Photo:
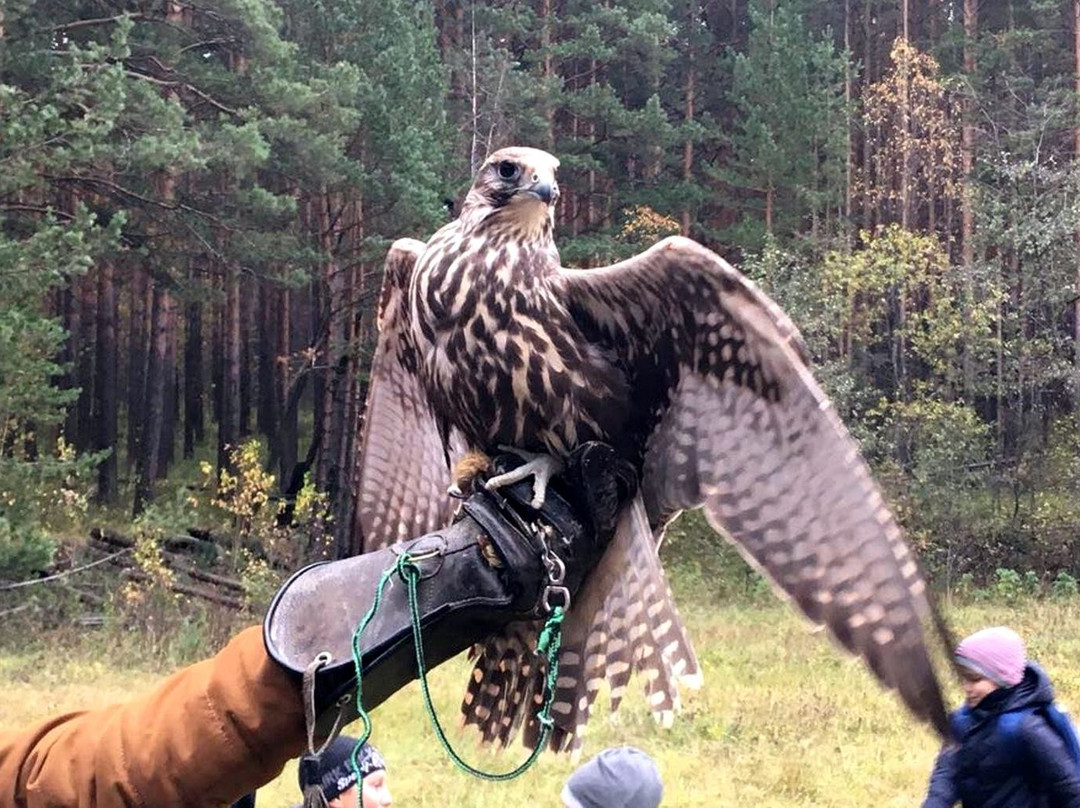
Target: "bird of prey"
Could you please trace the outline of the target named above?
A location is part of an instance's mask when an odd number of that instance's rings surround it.
[[[684,237],[667,238],[633,258],[600,269],[564,269],[553,237],[557,159],[538,149],[508,147],[485,160],[456,220],[440,229],[428,242],[398,240],[388,254],[378,314],[379,333],[360,448],[355,528],[368,550],[442,527],[451,519],[455,502],[446,494],[453,464],[467,449],[490,453],[506,445],[529,453],[536,494],[569,451],[586,440],[612,444],[639,474],[638,492],[620,515],[615,537],[576,599],[564,625],[551,745],[557,749],[578,749],[591,707],[605,680],[615,708],[634,673],[641,675],[650,709],[665,722],[679,708],[679,687],[699,685],[702,673],[659,563],[658,548],[666,525],[683,510],[703,508],[706,519],[810,619],[826,626],[843,647],[861,656],[884,686],[896,689],[912,712],[946,732],[946,715],[922,623],[935,616],[919,568],[854,443],[813,377],[799,331],[774,302],[715,253]],[[535,626],[518,624],[474,650],[476,661],[462,707],[465,723],[479,726],[485,740],[507,744],[523,726],[525,743],[536,743],[535,709],[543,689],[541,665],[532,652]]]

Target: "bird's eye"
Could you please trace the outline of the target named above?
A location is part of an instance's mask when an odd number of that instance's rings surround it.
[[[502,161],[497,165],[497,170],[500,177],[505,180],[513,180],[519,175],[520,169],[516,164],[510,161]]]

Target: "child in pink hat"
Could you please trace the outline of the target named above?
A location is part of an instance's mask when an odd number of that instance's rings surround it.
[[[958,803],[965,808],[1043,808],[1049,806],[1080,808],[1080,770],[1068,747],[1069,739],[1050,719],[1054,696],[1050,680],[1040,667],[1027,659],[1023,640],[1008,627],[994,627],[981,630],[964,639],[955,650],[955,661],[961,675],[966,704],[951,715],[955,741],[944,746],[937,759],[923,808],[951,808]]]

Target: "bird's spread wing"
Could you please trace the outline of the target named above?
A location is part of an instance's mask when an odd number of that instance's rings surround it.
[[[855,444],[809,371],[799,334],[788,318],[760,290],[713,253],[691,241],[674,237],[627,261],[597,270],[563,270],[562,279],[566,303],[588,338],[618,356],[630,378],[640,423],[648,434],[644,449],[642,493],[650,524],[656,529],[685,508],[703,507],[711,525],[731,541],[815,622],[824,624],[846,649],[861,656],[885,686],[897,689],[913,713],[947,732],[944,705],[925,642],[923,622],[934,614],[921,573]]]
[[[445,493],[450,481],[449,462],[460,449],[460,440],[451,435],[450,450],[444,449],[444,442],[417,375],[417,358],[410,334],[407,296],[411,275],[425,244],[405,238],[394,243],[387,257],[378,314],[379,339],[372,365],[358,459],[359,471],[355,527],[360,549],[366,552],[443,527],[451,520],[455,501]]]

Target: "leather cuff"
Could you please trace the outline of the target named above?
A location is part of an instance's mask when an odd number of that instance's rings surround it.
[[[459,520],[450,527],[373,552],[338,561],[317,563],[295,573],[276,594],[264,621],[264,638],[269,655],[288,670],[302,676],[319,659],[313,687],[318,735],[331,735],[333,722],[348,723],[357,717],[352,640],[354,629],[372,605],[380,576],[407,551],[421,574],[416,588],[426,667],[432,668],[515,619],[542,617],[548,607],[567,604],[611,539],[618,503],[632,487],[632,477],[609,446],[587,443],[571,456],[563,479],[553,480],[541,509],[531,508],[532,484],[526,480],[492,493],[482,488],[462,503]],[[364,707],[369,711],[418,675],[406,582],[395,573],[385,587],[379,606],[361,638]],[[511,455],[495,459],[493,474],[501,473],[522,462]]]

